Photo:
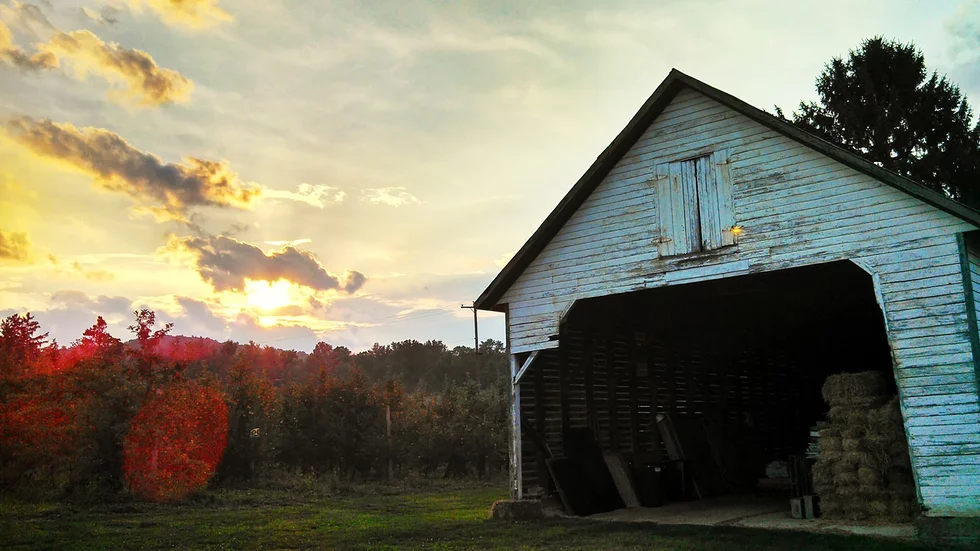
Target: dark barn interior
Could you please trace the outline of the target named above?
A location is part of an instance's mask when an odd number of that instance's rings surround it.
[[[523,482],[525,495],[556,493],[556,476],[568,495],[576,481],[592,475],[563,466],[561,460],[580,452],[584,437],[603,451],[618,451],[631,468],[637,486],[653,485],[643,504],[654,506],[663,502],[753,491],[768,462],[806,453],[811,429],[828,411],[820,393],[823,380],[833,373],[878,370],[894,385],[886,333],[870,276],[852,263],[845,261],[659,288],[578,301],[566,317],[558,334],[559,348],[542,352],[520,380]],[[621,502],[605,502],[587,493],[562,498],[581,501],[577,513],[586,514],[623,506]],[[686,461],[676,461],[676,451],[663,436],[666,418],[686,450]],[[643,469],[654,465],[658,480],[646,480]]]

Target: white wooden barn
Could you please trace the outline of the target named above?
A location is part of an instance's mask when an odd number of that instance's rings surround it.
[[[512,457],[512,495],[516,500],[550,484],[539,441],[561,456],[565,431],[576,426],[592,427],[603,448],[637,452],[651,445],[657,411],[689,412],[709,405],[756,416],[765,449],[775,456],[805,447],[808,427],[827,411],[820,398],[820,384],[829,373],[881,369],[899,395],[919,499],[925,516],[980,517],[980,351],[975,294],[980,287],[980,214],[904,177],[885,170],[674,69],[478,299],[475,307],[504,313],[514,381]]]

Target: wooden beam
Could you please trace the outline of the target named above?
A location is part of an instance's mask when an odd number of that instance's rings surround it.
[[[521,439],[522,435],[521,424],[520,386],[516,384],[512,386],[510,404],[511,421],[510,434],[510,493],[511,499],[517,500],[523,498],[522,462],[521,457],[522,452]],[[512,376],[516,375],[517,367],[517,355],[510,354],[509,359]]]
[[[513,385],[518,385],[521,379],[540,354],[541,350],[532,351],[523,364],[519,371],[514,375],[513,380]]]

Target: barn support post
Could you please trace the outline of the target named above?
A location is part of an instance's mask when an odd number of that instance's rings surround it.
[[[518,500],[523,497],[523,489],[521,455],[522,451],[521,445],[520,384],[515,382],[512,386],[510,405],[511,420],[510,435],[510,460],[509,471],[511,499]],[[518,362],[517,355],[510,353],[509,358],[512,380],[516,380],[518,368]]]

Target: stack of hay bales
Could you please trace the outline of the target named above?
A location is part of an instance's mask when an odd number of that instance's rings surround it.
[[[820,431],[819,444],[820,454],[813,468],[814,489],[819,496],[822,515],[826,518],[857,520],[909,520],[915,512],[916,499],[903,423],[897,398],[887,399],[885,381],[877,371],[851,374],[839,374],[828,377],[823,387],[823,396],[829,407],[829,425]]]

